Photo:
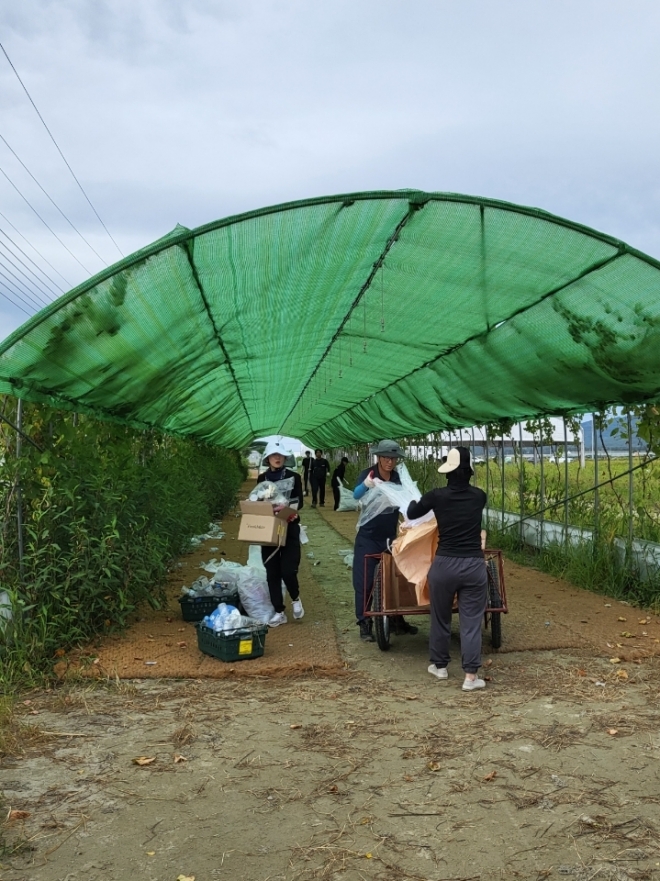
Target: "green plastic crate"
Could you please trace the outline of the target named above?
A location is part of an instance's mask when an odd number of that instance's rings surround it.
[[[216,632],[200,623],[197,626],[198,648],[204,653],[226,662],[233,662],[261,657],[264,653],[266,635],[268,630],[268,625],[258,625],[248,628],[242,628],[231,634]]]

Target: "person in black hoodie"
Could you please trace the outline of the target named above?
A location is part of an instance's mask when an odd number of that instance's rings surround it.
[[[345,476],[346,465],[347,465],[349,461],[347,457],[342,457],[340,464],[333,471],[331,479],[331,486],[333,491],[334,503],[334,510],[337,511],[340,503],[340,481],[343,483]]]
[[[268,587],[275,613],[268,622],[269,626],[274,627],[287,623],[282,587],[283,580],[292,602],[293,619],[301,619],[304,615],[304,609],[300,597],[298,574],[301,557],[300,528],[300,517],[296,514],[289,518],[286,539],[286,544],[280,547],[262,546],[262,559],[265,565]],[[270,441],[264,452],[264,459],[268,464],[268,469],[257,477],[257,483],[267,481],[276,482],[293,477],[294,483],[288,506],[300,510],[303,506],[303,491],[300,475],[286,468],[285,464],[288,453],[279,441]]]
[[[451,448],[437,471],[447,474],[447,486],[434,489],[422,496],[419,501],[410,503],[407,512],[408,519],[417,519],[432,510],[438,522],[439,540],[435,558],[428,575],[431,602],[430,661],[428,672],[440,679],[448,679],[449,650],[453,601],[454,595],[458,596],[462,665],[465,675],[462,690],[471,691],[485,687],[485,681],[477,676],[481,661],[481,627],[487,601],[487,573],[484,556],[486,534],[482,527],[482,515],[487,499],[486,492],[469,484],[473,473],[469,449],[463,447]]]

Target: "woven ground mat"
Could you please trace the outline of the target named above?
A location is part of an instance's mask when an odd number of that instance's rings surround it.
[[[55,665],[58,676],[75,675],[126,679],[141,678],[188,678],[287,677],[301,674],[327,676],[341,675],[346,669],[339,650],[334,620],[329,605],[315,580],[304,552],[300,575],[300,586],[305,615],[301,621],[293,621],[287,596],[289,624],[267,630],[264,655],[259,658],[226,662],[198,651],[195,625],[182,620],[178,599],[182,585],[191,585],[196,578],[205,573],[199,564],[215,558],[247,564],[248,544],[237,540],[239,517],[235,511],[223,517],[222,528],[226,534],[222,539],[208,539],[192,552],[180,558],[167,586],[167,607],[161,611],[142,609],[139,618],[123,635],[104,637],[97,644],[73,653]],[[240,497],[244,499],[254,485],[253,481],[243,486]]]
[[[526,566],[519,565],[508,560],[505,555],[504,563],[505,583],[509,612],[502,615],[502,644],[499,653],[532,650],[547,650],[569,648],[583,648],[601,656],[627,661],[637,660],[660,655],[660,616],[652,611],[635,608],[614,598],[579,588],[565,580]],[[356,512],[335,512],[329,507],[310,512],[317,515],[352,546],[355,536]],[[491,651],[489,637],[486,633],[483,642],[484,655]],[[452,630],[458,632],[458,621],[455,615]],[[415,624],[425,619],[416,617]]]

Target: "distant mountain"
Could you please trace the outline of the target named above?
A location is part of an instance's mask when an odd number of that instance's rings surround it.
[[[628,449],[628,442],[626,438],[621,436],[621,433],[627,433],[627,419],[623,418],[617,418],[603,430],[603,440],[607,449],[614,451],[622,451]],[[582,426],[584,433],[585,452],[589,453],[593,445],[593,420],[589,419],[582,422]],[[637,421],[633,416],[632,423],[632,448],[637,451],[646,449],[647,445],[636,433]],[[618,432],[613,435],[612,431],[618,428]],[[602,444],[598,449],[602,451]]]

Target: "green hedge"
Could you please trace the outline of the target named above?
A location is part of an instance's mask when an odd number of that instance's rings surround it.
[[[21,458],[16,457],[16,433],[3,422],[0,437],[0,500],[4,512],[0,572],[0,591],[8,593],[13,610],[13,622],[0,628],[3,680],[7,683],[49,670],[57,654],[102,633],[122,630],[141,601],[159,606],[169,564],[188,546],[191,535],[206,531],[211,520],[221,516],[234,505],[237,491],[247,472],[238,453],[186,440],[130,429],[33,405],[23,406],[23,430],[36,446],[23,440]],[[19,561],[16,511],[18,485],[22,496],[24,555],[22,570]],[[16,401],[5,398],[2,413],[11,423],[16,423]]]

